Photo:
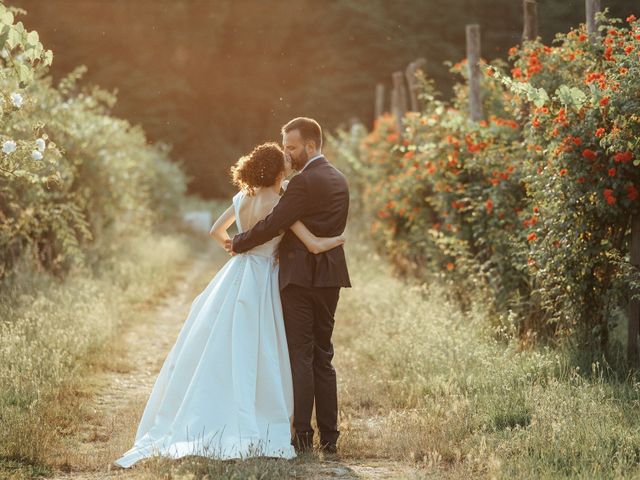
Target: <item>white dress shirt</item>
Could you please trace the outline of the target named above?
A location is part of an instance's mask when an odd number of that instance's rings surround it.
[[[319,158],[323,157],[322,153],[317,155],[308,160],[300,171],[301,172],[313,161]]]

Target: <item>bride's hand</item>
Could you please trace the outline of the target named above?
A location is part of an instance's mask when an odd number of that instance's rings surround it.
[[[339,235],[338,238],[339,239],[341,243],[339,244],[344,244],[346,241],[346,237],[343,232],[343,234]]]

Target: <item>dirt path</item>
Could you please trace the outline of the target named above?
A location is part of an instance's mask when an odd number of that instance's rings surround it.
[[[78,432],[71,434],[69,452],[63,462],[63,471],[58,471],[53,478],[60,480],[64,479],[85,480],[120,478],[152,478],[146,468],[121,469],[111,463],[130,447],[139,420],[156,377],[186,318],[192,301],[205,286],[228,257],[213,245],[209,251],[203,252],[187,266],[172,290],[152,304],[131,312],[134,318],[130,319],[118,343],[111,348],[112,357],[105,367],[98,369],[87,381],[86,417]],[[297,464],[292,478],[331,479],[345,480],[365,479],[426,478],[409,466],[385,459],[349,459],[327,460],[314,456]]]

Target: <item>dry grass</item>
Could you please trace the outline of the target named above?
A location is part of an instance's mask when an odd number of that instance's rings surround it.
[[[13,475],[17,478],[48,473],[57,468],[65,468],[66,439],[74,435],[88,413],[86,407],[94,392],[94,385],[86,383],[91,373],[107,365],[117,366],[118,361],[112,350],[103,348],[111,342],[117,346],[116,334],[122,325],[133,320],[165,291],[170,288],[177,272],[183,270],[196,246],[186,232],[169,234],[150,234],[121,238],[109,246],[100,246],[103,257],[95,272],[86,269],[74,272],[63,281],[49,275],[35,272],[23,265],[10,285],[3,290],[0,305],[0,380],[0,476]]]
[[[169,275],[176,267],[160,266],[156,277],[148,271],[143,278],[156,278],[158,287],[151,303],[138,302],[135,310],[131,300],[137,298],[135,281],[128,281],[132,294],[106,295],[119,302],[95,301],[96,290],[80,283],[67,285],[81,291],[68,298],[90,300],[94,308],[80,309],[97,337],[88,343],[86,326],[74,323],[61,312],[79,311],[56,299],[56,289],[46,290],[50,308],[34,303],[56,328],[39,327],[22,330],[30,344],[13,344],[31,375],[18,376],[12,395],[2,395],[2,416],[13,421],[11,433],[0,432],[4,453],[7,447],[21,455],[3,456],[5,472],[13,461],[21,466],[14,478],[27,478],[55,470],[59,479],[136,478],[198,479],[363,478],[640,478],[640,414],[638,409],[640,385],[635,378],[619,379],[607,366],[597,362],[586,372],[575,367],[568,353],[546,349],[522,350],[506,330],[498,342],[481,304],[466,314],[460,313],[437,284],[428,288],[392,278],[386,264],[357,233],[349,233],[348,255],[354,288],[341,290],[334,337],[339,388],[341,432],[338,459],[328,460],[315,453],[290,461],[263,459],[224,462],[189,456],[177,461],[158,458],[146,460],[125,471],[108,471],[108,464],[129,448],[153,381],[180,328],[190,302],[225,259],[224,255],[200,248],[198,259],[178,277]],[[60,361],[54,352],[65,350],[59,346],[73,346],[80,363]],[[169,241],[164,250],[175,260],[187,252]],[[58,371],[67,373],[62,384],[44,365],[64,365]],[[140,252],[138,263],[158,261],[155,253]],[[47,337],[75,331],[72,341]],[[99,288],[109,289],[122,282],[113,277]],[[37,379],[40,385],[58,386],[37,396]],[[104,325],[119,337],[96,334]],[[18,372],[3,364],[3,375]],[[130,275],[138,269],[123,269],[118,275]],[[38,399],[32,408],[27,400]]]
[[[522,350],[517,340],[504,331],[498,342],[481,304],[464,315],[448,301],[447,293],[439,285],[425,286],[411,285],[392,277],[385,262],[372,253],[366,241],[350,241],[350,264],[355,288],[343,291],[336,328],[337,368],[340,380],[342,437],[341,452],[351,458],[378,456],[412,463],[428,476],[456,478],[640,478],[640,385],[636,378],[621,378],[602,361],[593,363],[589,371],[574,364],[570,352],[545,349]]]

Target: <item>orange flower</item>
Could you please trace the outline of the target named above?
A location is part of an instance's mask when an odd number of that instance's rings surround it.
[[[598,128],[595,133],[596,137],[600,138],[601,137],[605,134],[605,129],[603,128]]]
[[[633,159],[633,155],[631,151],[626,151],[624,152],[620,152],[615,154],[614,159],[615,162],[627,163]]]
[[[626,18],[626,20],[628,23],[632,23],[636,21],[637,20],[636,16],[632,14]]]
[[[491,214],[493,210],[494,203],[493,203],[492,199],[487,199],[486,203],[485,201],[485,206],[488,213]]]
[[[615,63],[615,59],[613,57],[613,48],[610,46],[605,49],[605,51],[604,56],[607,61],[614,61]]]
[[[447,265],[447,270],[452,271],[455,267],[454,263],[450,262],[448,262]]]
[[[635,186],[632,184],[627,186],[627,195],[628,199],[633,201],[634,200],[638,198],[638,191]]]
[[[606,200],[609,205],[611,205],[615,204],[616,200],[615,196],[613,194],[613,190],[611,189],[604,189],[603,193]]]
[[[415,152],[413,151],[408,151],[404,154],[404,158],[409,159],[413,158],[415,154]]]
[[[563,176],[567,173],[567,169],[566,168],[562,168],[564,169],[561,169],[559,173],[560,173],[561,176]]]
[[[616,173],[616,169],[612,167],[613,168],[609,168],[608,173],[609,176],[615,176]]]
[[[536,233],[534,232],[532,232],[528,234],[527,239],[529,241],[535,241],[537,237]]]
[[[584,149],[582,153],[582,156],[590,160],[594,160],[597,156],[597,153],[589,149]]]
[[[610,97],[606,96],[602,98],[599,103],[601,106],[605,106],[607,105],[609,101],[609,98]]]

